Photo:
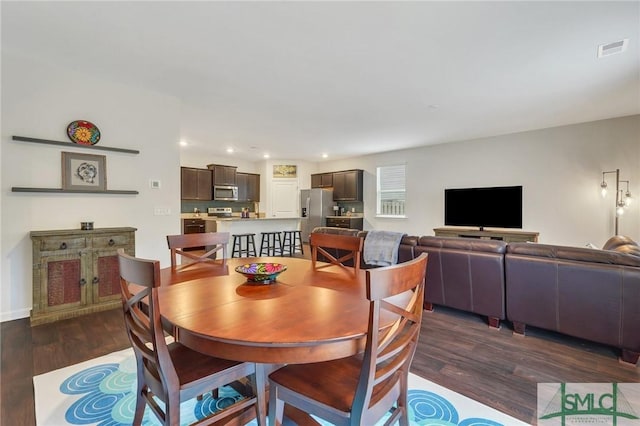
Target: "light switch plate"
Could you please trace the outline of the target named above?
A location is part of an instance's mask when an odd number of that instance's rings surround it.
[[[170,208],[164,207],[155,207],[154,210],[154,215],[157,216],[170,215],[171,213],[171,212]]]

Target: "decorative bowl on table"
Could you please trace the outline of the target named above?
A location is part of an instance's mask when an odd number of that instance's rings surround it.
[[[248,282],[253,282],[267,284],[274,282],[279,274],[287,269],[287,266],[279,263],[264,262],[250,263],[235,267],[235,271],[242,274],[246,277]]]

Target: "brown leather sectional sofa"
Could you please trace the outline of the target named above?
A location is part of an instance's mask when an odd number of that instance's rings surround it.
[[[424,307],[431,312],[434,304],[446,306],[486,316],[490,326],[499,327],[500,321],[505,319],[505,273],[504,256],[507,246],[504,241],[424,236],[419,238],[415,252],[416,256],[424,252],[428,253],[428,261]]]
[[[429,253],[424,308],[432,311],[434,305],[446,306],[487,316],[489,325],[497,328],[502,320],[508,320],[513,324],[514,332],[524,334],[527,325],[533,326],[620,348],[623,361],[636,364],[640,356],[640,248],[637,243],[627,237],[616,236],[609,240],[602,250],[530,243],[506,243],[501,241],[429,236],[417,237],[405,236],[400,245],[398,258],[400,262],[411,259],[423,252]],[[342,230],[351,235],[366,235],[366,231]],[[337,232],[326,229],[319,232]]]
[[[623,361],[636,364],[640,353],[640,257],[626,252],[522,243],[508,244],[505,257],[507,318],[513,323],[515,333],[524,334],[526,325],[533,326],[621,348]]]

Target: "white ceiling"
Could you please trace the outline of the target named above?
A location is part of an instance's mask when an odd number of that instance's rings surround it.
[[[175,96],[183,101],[182,138],[190,143],[189,149],[222,156],[230,145],[242,158],[258,161],[266,151],[275,159],[320,160],[323,152],[333,159],[411,147],[450,142],[640,113],[640,2],[478,2],[159,2],[16,2],[2,1],[2,49],[17,51],[95,75]],[[626,38],[630,39],[627,52],[602,59],[596,57],[598,45]]]

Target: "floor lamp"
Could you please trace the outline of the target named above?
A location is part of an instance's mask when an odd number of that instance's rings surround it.
[[[605,175],[615,173],[616,185],[615,189],[616,193],[615,200],[615,235],[618,235],[619,223],[619,217],[624,213],[625,209],[631,202],[631,194],[629,188],[629,180],[620,180],[620,170],[618,169],[612,171],[602,172],[603,178],[602,178],[601,188],[602,196],[605,197],[607,193],[607,183],[605,179]],[[623,193],[623,191],[620,187],[620,183],[626,183],[626,192]]]

